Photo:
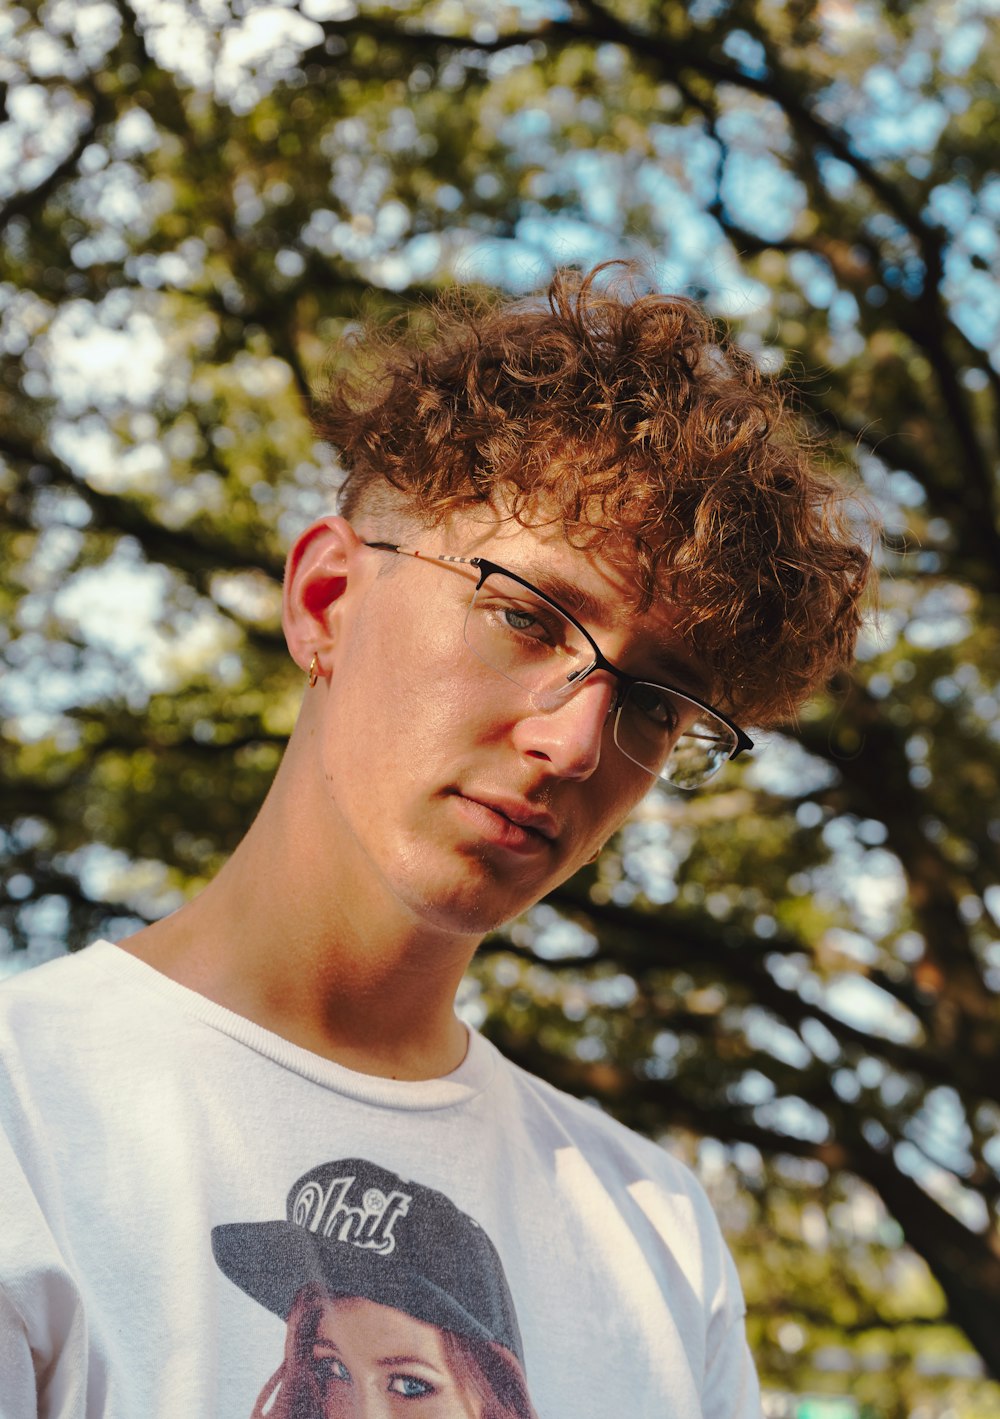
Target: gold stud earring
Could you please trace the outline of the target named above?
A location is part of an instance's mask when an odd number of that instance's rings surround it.
[[[317,684],[319,677],[319,665],[318,654],[314,653],[311,660],[308,672],[308,684],[309,688],[313,688]]]

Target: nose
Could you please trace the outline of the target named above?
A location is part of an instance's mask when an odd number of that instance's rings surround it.
[[[371,1376],[368,1383],[359,1384],[351,1393],[352,1404],[349,1410],[336,1409],[327,1415],[324,1419],[393,1419],[392,1404],[392,1397],[381,1389],[382,1376]]]
[[[559,777],[570,779],[584,779],[593,774],[599,763],[603,736],[613,701],[615,689],[612,679],[600,671],[581,684],[574,693],[548,710],[533,709],[515,725],[514,741],[517,748],[528,757],[548,762]]]

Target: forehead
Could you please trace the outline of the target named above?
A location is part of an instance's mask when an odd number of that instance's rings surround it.
[[[523,523],[487,507],[451,515],[437,531],[448,552],[481,555],[502,563],[556,597],[574,615],[608,626],[630,618],[642,590],[637,573],[626,552],[619,558],[610,557],[606,548],[599,553],[570,542],[561,519],[547,518],[539,511],[537,522]],[[664,603],[653,609],[666,624],[669,618],[669,607]]]
[[[360,1297],[347,1296],[338,1297],[330,1296],[323,1301],[315,1337],[338,1346],[352,1342],[378,1352],[379,1358],[396,1350],[409,1348],[409,1353],[415,1354],[418,1349],[425,1357],[438,1358],[443,1350],[438,1328],[397,1309]]]

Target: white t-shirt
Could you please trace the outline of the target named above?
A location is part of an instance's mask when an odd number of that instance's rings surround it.
[[[245,1419],[290,1405],[291,1373],[267,1386],[296,1345],[324,1403],[317,1415],[353,1415],[351,1395],[379,1393],[368,1412],[417,1419],[522,1412],[489,1406],[452,1356],[486,1350],[522,1375],[537,1419],[759,1419],[761,1402],[746,1344],[740,1284],[709,1204],[693,1175],[656,1145],[518,1069],[474,1032],[463,1064],[445,1079],[405,1083],[356,1074],[272,1034],[170,980],[109,942],[99,942],[77,955],[25,973],[0,988],[0,1419]]]

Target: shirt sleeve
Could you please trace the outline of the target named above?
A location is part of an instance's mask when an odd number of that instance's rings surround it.
[[[4,1222],[0,1234],[0,1419],[77,1419],[85,1412],[88,1377],[85,1315],[80,1293],[45,1219],[28,1176],[6,1134],[0,1128],[0,1195]]]
[[[710,1324],[708,1339],[702,1413],[703,1419],[761,1419],[762,1413],[760,1391],[755,1368],[746,1337],[745,1322],[742,1312],[718,1312]]]

